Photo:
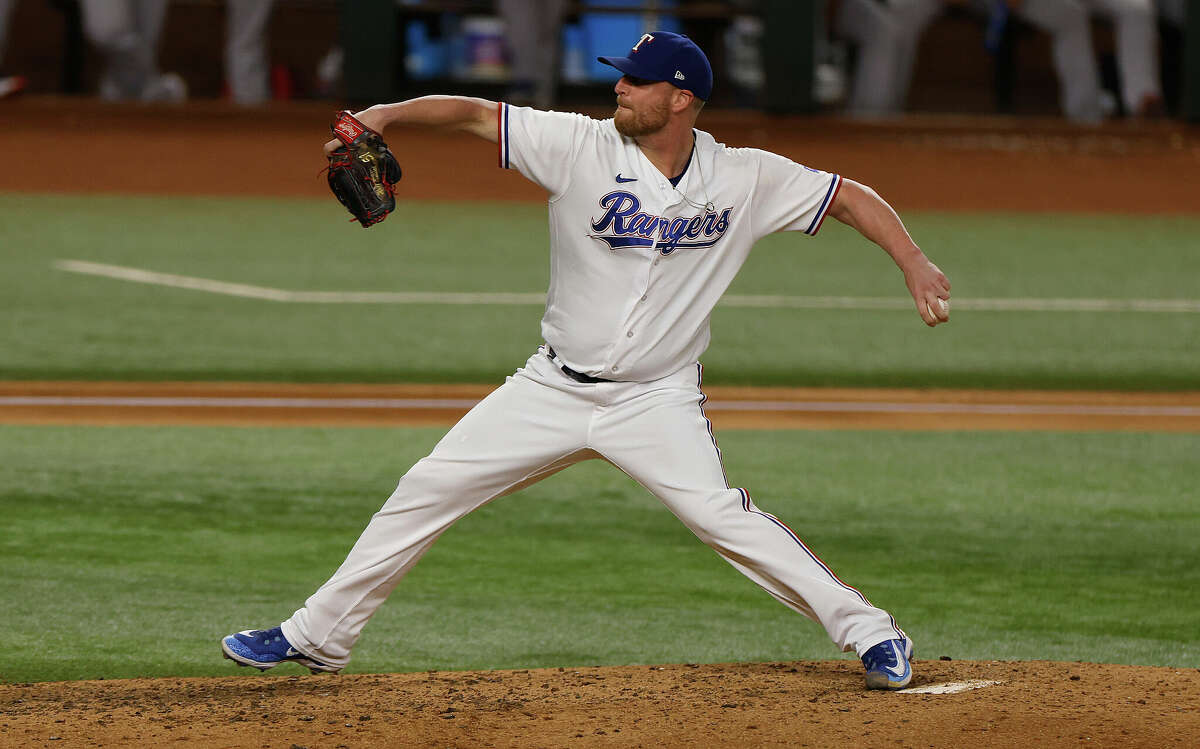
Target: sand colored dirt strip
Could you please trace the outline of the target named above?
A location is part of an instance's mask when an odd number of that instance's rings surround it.
[[[933,747],[1192,747],[1200,727],[1200,670],[1052,662],[975,662],[917,661],[915,687],[975,679],[1000,683],[949,695],[867,692],[857,661],[831,662],[649,666],[299,677],[296,665],[279,666],[276,676],[76,682],[0,685],[0,747],[118,747],[164,745],[200,747],[841,747],[864,746]]]
[[[451,425],[494,387],[489,385],[380,385],[170,382],[0,382],[0,424],[131,424],[376,426]],[[1078,391],[1017,391],[723,387],[706,387],[705,411],[717,429],[1110,430],[1200,432],[1200,392],[1166,393],[1137,393]]]

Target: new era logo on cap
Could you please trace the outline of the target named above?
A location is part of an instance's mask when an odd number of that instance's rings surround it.
[[[675,73],[675,79],[680,80],[685,80],[685,77],[682,72],[677,70]]]

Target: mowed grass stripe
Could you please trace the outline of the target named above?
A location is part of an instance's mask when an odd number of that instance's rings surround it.
[[[55,261],[54,267],[63,271],[127,281],[239,297],[279,302],[321,304],[545,305],[545,294],[533,292],[415,292],[299,291],[165,273],[135,268],[85,261],[64,259]],[[997,298],[954,298],[953,307],[960,310],[1015,312],[1119,312],[1200,313],[1200,300],[1177,299]],[[911,300],[899,297],[806,296],[733,294],[724,296],[719,304],[724,307],[838,310],[910,310],[914,304]]]

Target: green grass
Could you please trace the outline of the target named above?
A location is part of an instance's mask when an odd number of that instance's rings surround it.
[[[841,576],[894,614],[917,642],[919,657],[1050,659],[1189,666],[1200,660],[1200,556],[1195,537],[1200,515],[1195,499],[1200,434],[1069,433],[728,432],[721,436],[731,482],[750,488],[758,505],[787,521]],[[397,478],[441,436],[439,429],[72,428],[0,426],[0,566],[5,645],[0,678],[11,681],[234,673],[217,651],[217,638],[236,629],[272,624],[289,615],[332,572]],[[592,461],[482,509],[452,528],[400,586],[364,632],[350,671],[387,671],[642,663],[824,659],[838,656],[818,626],[785,609],[706,549],[651,497],[613,468]]]
[[[0,194],[0,379],[231,379],[321,381],[495,381],[517,368],[540,342],[539,306],[305,305],[241,299],[66,273],[52,268],[54,259],[73,258],[221,280],[301,290],[544,292],[549,275],[545,207],[513,204],[405,204],[385,223],[366,231],[345,222],[344,211],[332,201],[245,199],[54,196],[55,210],[47,216],[45,196]],[[1193,313],[1031,313],[955,311],[953,323],[930,331],[909,311],[822,311],[717,308],[712,321],[714,341],[704,360],[711,383],[1193,389],[1200,380],[1200,315]],[[915,237],[951,277],[956,297],[1200,298],[1200,217],[957,215],[913,214],[905,217]],[[904,297],[906,292],[898,272],[882,252],[834,221],[815,240],[795,234],[771,236],[757,247],[730,293]]]

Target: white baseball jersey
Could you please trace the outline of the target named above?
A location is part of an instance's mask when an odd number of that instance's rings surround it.
[[[695,362],[710,344],[709,315],[759,239],[780,230],[817,234],[841,184],[841,176],[808,168],[778,155],[758,149],[725,147],[706,132],[696,131],[694,152],[679,184],[673,187],[630,138],[620,135],[611,119],[601,121],[579,115],[499,105],[499,165],[515,169],[550,193],[551,277],[542,334],[564,363],[577,371],[612,380],[649,382]]]

